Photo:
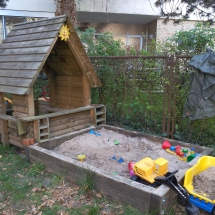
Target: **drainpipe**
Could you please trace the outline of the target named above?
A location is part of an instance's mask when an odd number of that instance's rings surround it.
[[[147,52],[147,48],[148,38],[148,22],[146,25],[146,29],[145,42],[145,48]]]
[[[6,39],[7,35],[6,24],[5,20],[5,16],[2,16],[2,23],[3,35],[3,39]]]

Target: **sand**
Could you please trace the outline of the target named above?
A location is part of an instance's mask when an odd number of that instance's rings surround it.
[[[168,160],[168,171],[181,170],[188,169],[188,163],[180,160],[175,156],[166,152],[161,146],[162,142],[151,142],[145,138],[137,137],[133,138],[108,129],[103,128],[97,132],[102,136],[97,136],[94,134],[87,133],[76,137],[63,143],[58,147],[54,149],[54,152],[77,160],[77,154],[85,154],[86,156],[85,162],[89,164],[110,175],[117,175],[125,177],[130,179],[128,168],[128,164],[131,160],[136,162],[146,157],[150,157],[154,160],[160,157],[162,157]],[[117,145],[114,143],[120,143]],[[118,162],[121,160],[123,162]]]
[[[194,192],[206,197],[207,198],[211,200],[215,200],[215,166],[212,166],[207,169],[199,174],[194,176],[193,181]]]

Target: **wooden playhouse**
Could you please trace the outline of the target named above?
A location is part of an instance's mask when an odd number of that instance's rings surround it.
[[[0,47],[0,129],[1,139],[4,145],[9,143],[23,148],[23,143],[27,145],[33,140],[39,143],[48,141],[52,138],[70,133],[74,131],[106,123],[104,105],[91,105],[90,87],[101,87],[101,82],[94,70],[92,65],[73,26],[67,17],[64,15],[58,17],[31,22],[16,24],[13,29]],[[34,83],[41,71],[45,72],[48,78],[49,95],[45,95],[45,98],[34,99],[33,88]],[[10,94],[12,102],[12,109],[10,116],[5,103],[5,95]]]

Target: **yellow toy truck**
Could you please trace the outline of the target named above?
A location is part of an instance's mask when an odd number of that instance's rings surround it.
[[[138,176],[143,179],[150,183],[152,186],[154,182],[155,184],[155,180],[154,180],[156,177],[165,175],[168,171],[168,161],[165,159],[161,157],[155,160],[155,161],[150,158],[151,157],[147,157],[143,159],[134,164],[134,169],[133,169],[136,176]]]
[[[172,190],[178,194],[178,200],[181,205],[185,207],[185,212],[186,210],[187,215],[198,215],[200,214],[198,209],[195,205],[190,202],[190,197],[187,191],[179,184],[178,183],[176,177],[173,175],[179,171],[177,170],[173,172],[172,173],[168,172],[168,161],[165,159],[161,157],[155,160],[153,160],[149,157],[147,157],[143,159],[134,164],[133,168],[134,174],[131,178],[131,180],[156,188],[162,184],[167,186],[172,189]]]

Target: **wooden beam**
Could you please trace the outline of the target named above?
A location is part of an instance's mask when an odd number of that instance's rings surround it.
[[[36,142],[40,142],[40,129],[39,128],[40,124],[39,120],[35,120],[34,123],[34,137],[36,141]]]
[[[17,121],[17,123],[18,135],[22,135],[27,133],[26,130],[26,123],[20,120],[20,118],[18,118]]]
[[[90,113],[91,121],[92,125],[95,127],[97,126],[96,119],[96,109],[92,109],[91,111],[90,109]]]
[[[66,115],[73,113],[82,112],[88,110],[95,109],[95,107],[91,106],[85,106],[87,107],[83,107],[69,110],[61,111],[62,112],[53,113],[37,116],[29,116],[31,117],[20,118],[20,120],[26,122],[33,121],[41,119],[50,118],[59,116]]]
[[[32,88],[27,96],[28,105],[27,109],[28,107],[28,112],[29,116],[35,116],[34,100],[33,88],[32,86]]]
[[[9,115],[3,114],[5,113],[0,113],[0,119],[8,121],[16,121],[16,118]]]
[[[84,106],[90,105],[91,103],[91,90],[90,85],[88,81],[86,76],[84,74],[83,76],[83,91],[84,101],[83,99]]]
[[[8,126],[6,111],[6,107],[4,97],[4,93],[0,93],[0,100],[2,104],[2,112],[0,116],[1,117],[2,115],[2,124],[1,122],[2,126],[2,134],[1,138],[3,145],[9,145],[9,141]]]
[[[48,68],[49,74],[49,91],[50,103],[50,107],[56,107],[56,89],[55,91],[56,87],[56,83],[55,76],[53,72],[50,68]]]

